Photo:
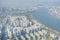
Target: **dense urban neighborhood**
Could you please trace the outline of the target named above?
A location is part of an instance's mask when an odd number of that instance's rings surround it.
[[[0,25],[0,40],[60,40],[60,33],[56,31],[51,29],[40,23],[35,19],[31,18],[29,18],[26,16],[8,16],[10,15],[7,16],[3,19],[1,24]]]

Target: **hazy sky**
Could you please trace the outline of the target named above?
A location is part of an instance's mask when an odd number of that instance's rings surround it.
[[[60,0],[0,0],[0,7],[18,7],[25,8],[26,6],[26,8],[34,6],[41,4],[46,5],[58,5],[59,7],[60,3]]]

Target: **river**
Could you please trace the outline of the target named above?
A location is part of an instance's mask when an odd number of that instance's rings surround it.
[[[59,19],[55,17],[50,15],[48,9],[44,7],[42,7],[37,10],[32,12],[33,17],[39,21],[41,23],[49,27],[50,28],[51,28],[60,32],[60,19]]]

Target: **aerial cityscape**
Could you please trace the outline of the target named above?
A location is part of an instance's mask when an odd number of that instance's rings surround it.
[[[60,1],[58,0],[0,0],[0,40],[60,40]]]

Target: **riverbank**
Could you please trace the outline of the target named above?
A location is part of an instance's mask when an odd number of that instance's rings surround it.
[[[49,27],[47,27],[47,26],[40,23],[39,22],[39,21],[34,18],[35,19],[32,19],[34,22],[40,24],[41,28],[45,29],[49,32],[54,33],[59,36],[60,36],[60,32],[53,29]]]

